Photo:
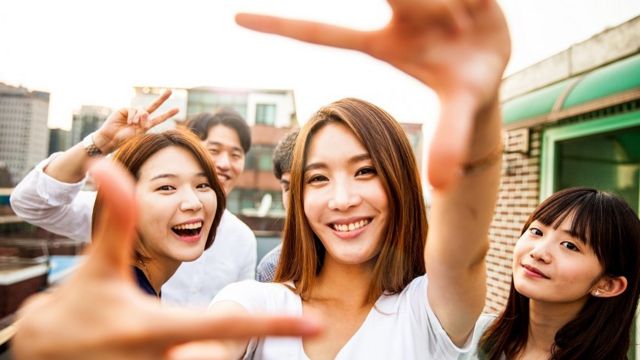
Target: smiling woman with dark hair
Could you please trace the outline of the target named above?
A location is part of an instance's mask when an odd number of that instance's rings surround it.
[[[213,163],[195,135],[185,130],[171,130],[161,133],[150,133],[136,136],[126,141],[114,154],[114,160],[122,164],[136,179],[136,189],[135,194],[140,215],[137,231],[138,236],[132,265],[140,288],[149,294],[160,296],[160,288],[173,275],[182,261],[193,261],[212,245],[225,205],[225,199],[223,189],[217,181]],[[103,196],[109,196],[98,189],[92,224],[98,224],[95,220],[102,211]]]
[[[625,359],[631,338],[631,328],[640,292],[640,220],[630,207],[618,196],[588,188],[572,188],[554,194],[535,209],[523,227],[521,236],[514,249],[512,282],[506,309],[483,335],[480,347],[486,358],[494,360],[506,359],[525,359],[534,356],[549,359]]]

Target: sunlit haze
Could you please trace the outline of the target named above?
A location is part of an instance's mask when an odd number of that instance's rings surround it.
[[[3,53],[0,57],[0,82],[51,92],[49,122],[50,127],[70,128],[72,111],[83,105],[127,106],[132,98],[132,86],[186,87],[202,86],[289,89],[294,89],[299,120],[303,121],[320,106],[342,97],[351,96],[363,98],[382,106],[402,122],[433,122],[438,110],[434,95],[414,80],[385,64],[358,53],[304,44],[291,40],[252,32],[235,25],[233,18],[238,11],[259,12],[324,21],[366,29],[377,28],[388,20],[390,13],[386,2],[378,0],[321,1],[295,0],[123,1],[88,1],[2,0],[0,4],[0,29]],[[513,38],[513,54],[508,73],[530,65],[610,27],[640,14],[640,1],[621,0],[502,0],[501,4],[508,18]]]

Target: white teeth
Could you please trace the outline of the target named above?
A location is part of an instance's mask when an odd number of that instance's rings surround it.
[[[348,224],[334,224],[332,225],[334,229],[340,232],[344,232],[353,231],[361,228],[366,225],[371,221],[364,219],[362,220]]]
[[[194,222],[196,223],[184,224],[178,225],[173,227],[174,229],[181,230],[192,230],[201,228],[203,223],[201,222]]]

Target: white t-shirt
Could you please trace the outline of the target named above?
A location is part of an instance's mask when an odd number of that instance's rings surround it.
[[[427,299],[427,275],[414,279],[401,293],[393,295],[383,295],[379,298],[361,326],[338,353],[335,359],[436,359],[440,360],[458,359],[460,355],[473,351],[481,331],[475,331],[462,349],[454,345],[442,327],[429,305]],[[256,281],[248,280],[225,287],[212,301],[212,305],[221,301],[232,301],[241,305],[250,313],[302,316],[302,302],[300,296],[288,289],[285,285],[277,283],[260,283]],[[301,338],[293,337],[265,337],[251,340],[244,359],[309,359],[304,352]],[[469,356],[463,359],[472,359],[473,355]]]
[[[162,300],[169,303],[198,308],[206,308],[217,292],[230,283],[254,278],[257,258],[257,245],[255,236],[250,228],[229,211],[225,210],[220,222],[213,245],[208,249],[195,261],[181,264],[177,271],[162,287]],[[87,179],[72,184],[60,182],[43,172],[44,166],[61,153],[56,153],[37,165],[16,187],[11,195],[11,205],[15,213],[26,221],[48,231],[80,241],[90,241],[92,214],[96,196],[95,191],[81,191]]]

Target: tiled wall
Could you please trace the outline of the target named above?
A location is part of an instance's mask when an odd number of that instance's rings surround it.
[[[520,235],[521,228],[530,214],[535,208],[539,201],[540,167],[540,131],[535,129],[508,130],[505,134],[505,153],[503,157],[502,174],[498,201],[495,216],[490,229],[490,249],[487,256],[488,287],[485,312],[496,313],[500,312],[505,305],[511,280],[511,267],[513,247]]]

